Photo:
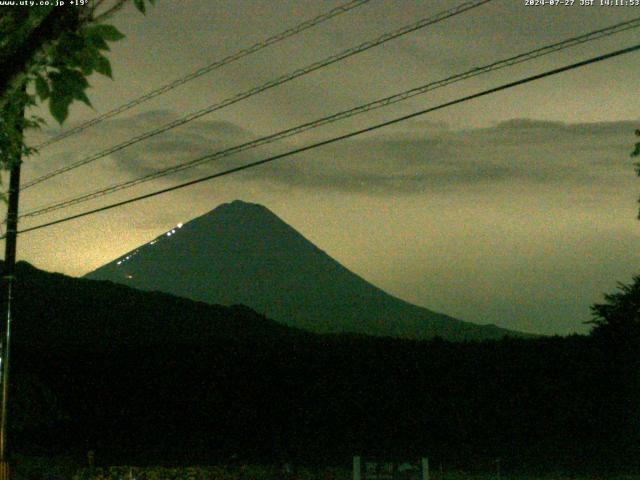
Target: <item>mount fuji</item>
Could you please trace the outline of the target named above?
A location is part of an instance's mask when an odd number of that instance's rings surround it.
[[[481,325],[463,321],[408,303],[383,291],[341,265],[265,207],[236,200],[219,206],[213,210],[173,229],[86,275],[90,279],[111,281],[147,291],[159,291],[207,303],[228,305],[243,304],[281,323],[317,333],[335,333],[346,332],[369,335],[424,339],[436,336],[455,341],[497,339],[506,335],[521,336],[525,334],[500,328],[494,325]]]

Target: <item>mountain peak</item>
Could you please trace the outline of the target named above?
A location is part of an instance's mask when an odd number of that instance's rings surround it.
[[[230,202],[221,204],[210,212],[214,212],[220,210],[230,209],[241,210],[268,210],[267,208],[259,204],[248,202],[241,200],[237,199]]]
[[[194,221],[204,217],[206,218],[211,217],[215,218],[221,216],[231,216],[241,218],[247,217],[251,218],[256,222],[264,222],[267,217],[271,221],[276,220],[283,223],[281,219],[265,206],[256,203],[244,202],[246,201],[236,199],[230,202],[221,204],[200,217],[193,220]]]

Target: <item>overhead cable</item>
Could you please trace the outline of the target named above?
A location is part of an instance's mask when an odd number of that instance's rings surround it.
[[[73,163],[48,173],[24,184],[22,190],[29,188],[44,181],[110,155],[145,140],[229,106],[260,93],[283,84],[360,53],[407,34],[426,27],[478,7],[493,0],[470,0],[458,6],[406,26],[392,32],[386,33],[373,40],[358,45],[294,71],[246,91],[235,95],[224,100],[170,122],[150,131],[145,132],[116,145]]]
[[[582,61],[554,69],[495,87],[432,107],[399,117],[384,122],[289,151],[223,171],[125,200],[31,227],[19,231],[20,234],[30,232],[66,222],[98,213],[181,189],[217,178],[253,168],[287,157],[354,137],[414,118],[431,112],[462,103],[478,98],[565,72],[640,50],[640,43],[631,47],[618,50]]]
[[[72,206],[169,175],[193,168],[206,162],[210,162],[277,141],[328,124],[380,108],[385,107],[448,85],[486,73],[522,63],[581,44],[630,29],[640,27],[640,17],[632,20],[620,23],[579,36],[571,38],[479,67],[436,81],[346,110],[266,136],[209,154],[127,181],[121,182],[44,206],[37,207],[21,215],[19,218],[34,217]]]
[[[291,28],[281,32],[251,46],[238,51],[177,79],[148,92],[139,97],[102,114],[71,129],[62,132],[48,140],[41,143],[34,148],[38,150],[83,131],[100,123],[105,120],[137,106],[151,99],[168,92],[188,82],[259,51],[302,32],[328,20],[365,4],[371,0],[352,0],[331,10],[299,24]]]

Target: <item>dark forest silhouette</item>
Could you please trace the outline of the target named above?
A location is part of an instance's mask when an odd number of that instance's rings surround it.
[[[244,307],[213,306],[159,293],[143,292],[109,282],[80,279],[43,272],[21,262],[16,313],[11,438],[18,452],[45,455],[74,452],[81,458],[92,449],[100,463],[220,462],[236,454],[249,461],[278,462],[285,458],[325,464],[347,462],[352,454],[429,456],[435,467],[492,470],[499,456],[503,470],[622,470],[638,464],[638,308],[638,287],[635,291],[635,337],[625,329],[611,328],[603,310],[592,336],[509,338],[481,342],[453,343],[438,339],[420,341],[353,335],[314,335],[273,322]],[[608,296],[609,305],[619,300]]]

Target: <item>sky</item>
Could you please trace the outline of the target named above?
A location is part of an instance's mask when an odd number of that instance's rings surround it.
[[[464,320],[541,334],[586,333],[591,305],[638,272],[640,231],[637,216],[638,181],[630,154],[635,142],[634,131],[640,124],[640,101],[637,90],[640,53],[634,53],[467,102],[247,171],[123,207],[20,236],[18,256],[42,269],[80,276],[170,229],[233,199],[263,204],[343,265],[396,297]],[[478,8],[410,34],[263,93],[22,192],[21,211],[144,174],[545,45],[640,16],[640,7],[591,5],[527,6],[524,0],[494,0]],[[127,36],[110,51],[114,80],[98,76],[90,78],[92,108],[74,103],[65,130],[166,83],[341,4],[337,1],[285,0],[161,0],[143,16],[128,6],[111,20]],[[44,150],[24,162],[24,182],[121,141],[373,38],[462,3],[454,1],[372,0],[364,5],[249,57],[204,76]],[[61,211],[22,221],[23,228],[191,179],[456,99],[503,83],[639,43],[636,29],[475,78],[357,117]],[[27,138],[35,144],[61,130],[41,108],[49,126]]]

